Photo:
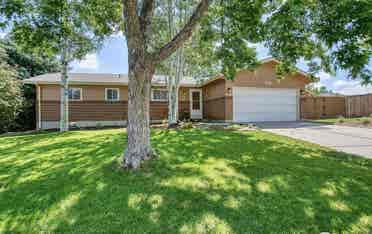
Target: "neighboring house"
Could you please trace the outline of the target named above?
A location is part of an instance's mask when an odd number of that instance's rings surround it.
[[[261,60],[262,64],[253,71],[242,71],[237,74],[234,80],[225,80],[222,76],[200,82],[189,79],[180,81],[179,98],[179,113],[180,119],[185,118],[215,120],[230,122],[292,121],[299,120],[300,116],[300,94],[311,81],[309,77],[303,72],[299,71],[294,75],[290,75],[281,80],[276,79],[275,67],[279,62],[274,59]],[[69,114],[70,122],[82,127],[95,126],[122,126],[126,124],[127,114],[128,86],[128,75],[98,74],[88,74],[70,73],[69,78],[70,91]],[[60,115],[60,73],[42,75],[25,80],[24,83],[37,85],[37,125],[39,129],[45,129],[58,128]],[[156,76],[152,84],[150,108],[150,120],[159,121],[166,119],[168,110],[166,85],[164,77]]]

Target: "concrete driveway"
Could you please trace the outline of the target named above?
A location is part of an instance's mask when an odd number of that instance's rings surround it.
[[[333,125],[329,125],[306,122],[269,122],[265,123],[256,123],[262,130],[310,142],[331,148],[336,150],[361,156],[363,157],[372,158],[372,129],[352,127]]]

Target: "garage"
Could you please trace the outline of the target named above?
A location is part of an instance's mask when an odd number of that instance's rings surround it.
[[[277,121],[296,121],[298,118],[298,106],[299,104],[298,98],[299,89],[270,88],[237,87],[233,87],[233,122],[254,122]]]

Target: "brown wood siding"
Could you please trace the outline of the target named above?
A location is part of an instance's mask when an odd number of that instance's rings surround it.
[[[216,120],[225,120],[226,116],[226,112],[225,114],[226,109],[225,92],[226,92],[225,87],[225,80],[221,79],[219,79],[207,84],[202,88],[203,98],[203,118],[205,119]]]
[[[94,101],[78,101],[74,102],[69,102],[69,115],[70,121],[121,121],[127,119],[127,102],[125,101],[116,102]],[[41,101],[41,113],[42,121],[59,121],[60,117],[60,101]],[[168,102],[150,102],[150,120],[162,120],[167,119],[168,113]],[[189,102],[179,102],[179,109],[180,117],[182,113],[189,113]]]
[[[150,102],[150,120],[162,120],[167,119],[168,111],[168,102],[152,102],[154,101]]]
[[[300,104],[300,111],[302,119],[311,119],[328,118],[341,116],[345,116],[346,112],[345,107],[345,97],[302,97]]]
[[[231,96],[227,96],[225,99],[225,114],[226,112],[225,118],[226,120],[231,121],[233,120],[233,97]]]
[[[180,87],[179,90],[179,101],[184,102],[189,102],[190,100],[190,88],[188,87]]]
[[[276,70],[276,62],[269,62],[263,64],[258,67],[253,71],[245,70],[237,73],[235,78],[233,81],[229,80],[226,81],[226,88],[239,87],[248,87],[269,88],[295,88],[304,89],[308,81],[306,77],[300,74],[286,76],[285,78],[281,80],[277,79]]]
[[[110,86],[110,85],[105,86],[91,85],[70,85],[71,88],[81,88],[82,90],[82,100],[85,101],[104,101],[105,99],[105,89],[108,88],[119,88],[119,91],[120,101],[127,101],[128,99],[128,90],[127,86],[120,86],[114,85]],[[60,86],[58,85],[41,85],[41,97],[43,101],[59,101],[60,99]]]
[[[225,97],[220,97],[218,98],[205,100],[203,103],[203,116],[205,119],[216,120],[225,120],[225,107],[226,103],[225,101]]]
[[[82,101],[105,101],[105,88],[119,88],[120,96],[120,101],[128,101],[128,86],[106,85],[72,85],[69,87],[76,88],[82,88]],[[41,85],[41,101],[60,101],[60,85]],[[181,87],[179,90],[179,101],[189,101],[189,89],[191,88],[185,87]],[[159,87],[162,88],[167,88],[165,87]],[[158,87],[153,87],[156,88]]]
[[[349,117],[353,117],[368,116],[372,114],[372,94],[369,94],[365,95],[355,95],[346,97],[346,108],[347,116]]]
[[[58,85],[40,85],[41,93],[41,100],[44,101],[59,101],[60,99],[60,86]]]
[[[41,121],[59,121],[60,117],[60,102],[58,101],[42,101],[41,104]]]
[[[83,101],[81,102],[70,102],[69,107],[69,111],[70,121],[119,121],[127,119],[127,101],[113,102],[91,101]]]
[[[188,101],[180,101],[179,104],[179,119],[182,120],[186,119],[190,117],[190,102]]]

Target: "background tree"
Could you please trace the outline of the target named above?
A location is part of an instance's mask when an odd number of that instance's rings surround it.
[[[14,127],[14,121],[17,116],[19,109],[22,105],[22,101],[21,86],[20,82],[17,80],[17,73],[15,69],[10,66],[6,62],[7,56],[3,48],[0,47],[0,133],[5,132]]]
[[[26,0],[22,1],[4,0],[0,12],[7,21],[1,23],[11,22],[11,29],[10,36],[24,51],[59,60],[61,76],[61,102],[60,131],[67,131],[69,126],[68,113],[68,76],[69,64],[76,59],[82,59],[86,54],[95,50],[101,45],[105,35],[111,34],[114,29],[114,25],[111,20],[115,20],[115,13],[120,6],[117,2],[94,0]]]
[[[333,90],[329,89],[325,86],[316,87],[315,85],[311,84],[306,87],[306,90],[309,92],[313,95],[318,96],[322,94],[333,94],[338,95],[338,94],[333,92]]]
[[[25,53],[9,40],[5,39],[1,40],[0,38],[0,47],[4,49],[7,55],[6,58],[6,62],[17,71],[17,78],[21,80],[29,78],[35,76],[51,72],[58,72],[59,70],[58,61],[54,60],[56,59],[45,58],[35,55]],[[36,118],[35,107],[36,91],[33,85],[22,84],[22,92],[24,101],[22,106],[15,120],[14,128],[10,129],[13,131],[26,130],[32,130],[36,128]]]
[[[313,76],[321,69],[327,72],[334,73],[334,71],[342,69],[348,72],[348,77],[352,79],[358,79],[364,84],[371,83],[371,71],[368,65],[371,58],[372,11],[372,2],[368,0],[355,1],[351,0],[330,1],[322,0],[306,0],[302,1],[292,0],[259,0],[251,1],[229,0],[214,1],[210,9],[209,16],[203,22],[203,40],[214,42],[215,58],[220,61],[222,71],[228,78],[232,78],[237,70],[249,64],[241,64],[244,60],[254,62],[247,46],[253,43],[262,43],[269,49],[270,54],[283,63],[277,67],[279,79],[286,73],[293,72],[295,64],[300,61],[306,61],[310,72]],[[234,61],[232,65],[230,61]]]

